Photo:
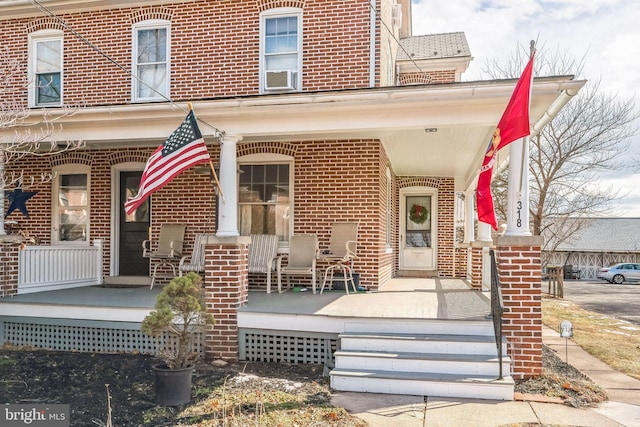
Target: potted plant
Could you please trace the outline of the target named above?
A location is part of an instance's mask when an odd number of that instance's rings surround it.
[[[212,315],[206,312],[206,307],[203,301],[202,277],[192,271],[184,276],[174,278],[157,296],[155,310],[148,314],[142,322],[141,330],[148,335],[160,338],[160,356],[165,362],[153,367],[156,374],[156,403],[165,406],[174,406],[189,403],[191,396],[191,381],[192,375],[198,355],[194,348],[196,332],[202,331],[209,325],[215,323]]]

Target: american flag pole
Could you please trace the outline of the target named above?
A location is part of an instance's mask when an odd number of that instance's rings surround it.
[[[224,194],[212,161],[209,158],[209,164],[219,193],[224,204],[226,202],[225,199]],[[189,101],[188,106],[190,111],[193,111],[193,104]]]

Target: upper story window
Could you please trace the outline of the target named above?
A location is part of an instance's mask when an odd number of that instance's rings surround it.
[[[155,21],[146,21],[135,25],[133,29],[133,63],[132,101],[137,102],[164,100],[169,98],[170,46],[170,26],[168,21],[153,20]]]
[[[302,81],[301,69],[302,63],[302,10],[295,8],[276,8],[263,13],[261,17],[261,92],[300,90]]]
[[[34,33],[30,35],[30,47],[29,66],[31,85],[33,89],[29,91],[29,104],[32,106],[58,106],[62,104],[63,64],[63,36],[61,31],[57,30],[42,30]]]

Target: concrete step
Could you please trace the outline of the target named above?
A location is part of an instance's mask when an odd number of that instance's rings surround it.
[[[488,399],[493,400],[513,400],[514,390],[514,381],[510,376],[499,380],[494,376],[441,374],[418,372],[396,372],[354,369],[341,369],[335,368],[330,373],[331,387],[337,390],[344,391],[427,396],[433,396]]]
[[[376,351],[409,352],[435,353],[446,354],[473,354],[496,355],[496,345],[494,336],[481,335],[422,334],[350,332],[340,334],[340,349],[345,350]],[[503,340],[503,354],[506,354],[506,340]]]
[[[443,374],[477,375],[498,377],[500,373],[498,356],[494,355],[460,354],[440,354],[397,352],[380,352],[345,350],[341,350],[334,353],[335,359],[335,367],[339,369],[350,369],[376,371],[407,372],[430,372]],[[504,356],[502,362],[502,376],[510,376],[510,358]]]

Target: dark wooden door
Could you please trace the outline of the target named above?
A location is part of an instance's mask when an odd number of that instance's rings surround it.
[[[124,204],[127,199],[136,195],[138,190],[142,172],[137,171],[133,172],[120,172],[120,200],[119,207],[120,211],[119,216],[120,220],[119,249],[119,275],[144,276],[149,276],[149,259],[142,256],[143,252],[142,242],[148,238],[148,232],[150,224],[150,199],[148,199],[135,211],[128,216],[124,209]]]

